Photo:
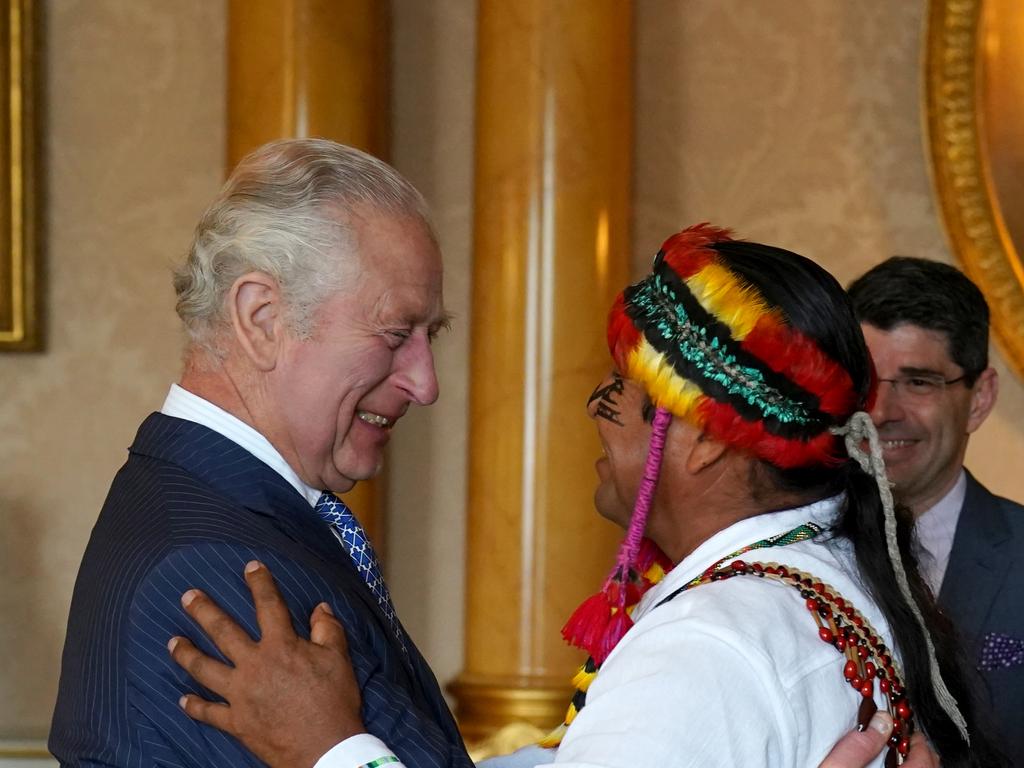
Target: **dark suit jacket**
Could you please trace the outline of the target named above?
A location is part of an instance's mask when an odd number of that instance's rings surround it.
[[[305,499],[278,474],[236,444],[198,424],[154,413],[142,424],[124,467],[117,473],[88,545],[74,591],[49,747],[64,766],[247,766],[263,764],[231,737],[187,718],[176,704],[183,692],[203,692],[170,660],[165,644],[174,635],[188,636],[209,654],[216,652],[180,606],[180,595],[190,587],[201,588],[256,637],[255,612],[242,575],[245,562],[257,558],[269,566],[288,604],[297,630],[308,638],[308,618],[315,605],[325,599],[346,628],[351,656],[362,692],[366,730],[384,740],[408,767],[472,766],[432,672],[410,641],[405,654],[348,557]]]
[[[957,526],[950,558],[939,595],[939,602],[960,630],[970,659],[975,665],[979,662],[986,635],[993,633],[1006,635],[1024,642],[1024,507],[1006,499],[993,495],[968,473],[966,495]],[[993,720],[1012,765],[1024,768],[1024,665],[1018,665],[982,672]]]

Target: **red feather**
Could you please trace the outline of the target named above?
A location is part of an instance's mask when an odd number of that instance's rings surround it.
[[[640,333],[626,313],[623,294],[619,293],[609,313],[607,332],[608,345],[613,359],[620,370],[625,372],[628,355],[639,345]]]
[[[792,468],[814,464],[834,465],[842,461],[839,439],[825,431],[810,440],[788,439],[769,433],[761,421],[751,422],[742,418],[732,406],[706,398],[698,406],[698,419],[711,437],[748,451],[754,455],[784,469]]]
[[[646,573],[656,561],[666,573],[671,570],[672,564],[670,559],[665,555],[657,544],[650,539],[645,537],[641,540],[641,544],[637,557],[637,570],[642,574]]]
[[[605,629],[596,649],[591,652],[595,662],[599,665],[603,664],[607,657],[633,625],[632,620],[625,611],[620,610],[613,616]]]
[[[815,395],[819,400],[819,407],[823,412],[838,416],[845,416],[855,408],[857,396],[848,372],[824,353],[815,342],[804,334],[771,318],[766,317],[759,321],[742,342],[741,347],[763,361],[773,370],[782,374],[799,386]]]
[[[708,247],[714,243],[732,240],[730,231],[705,222],[687,228],[669,237],[662,246],[666,261],[681,278],[685,279],[695,274],[718,258],[716,253]]]

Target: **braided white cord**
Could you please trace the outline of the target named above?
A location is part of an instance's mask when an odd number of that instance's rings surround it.
[[[965,742],[970,743],[966,722],[955,699],[947,688],[940,671],[933,643],[923,617],[911,591],[898,546],[895,507],[890,484],[887,478],[879,437],[867,412],[859,411],[852,414],[844,426],[830,428],[831,433],[844,437],[847,452],[877,484],[884,511],[885,532],[889,557],[894,570],[899,588],[910,607],[923,633],[928,654],[932,684],[938,701],[958,729]],[[867,441],[870,453],[865,453],[862,446]]]

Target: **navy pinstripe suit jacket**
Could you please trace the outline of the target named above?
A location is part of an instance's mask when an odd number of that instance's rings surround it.
[[[365,585],[326,525],[290,484],[238,445],[201,425],[153,413],[141,426],[128,459],[115,478],[84,555],[73,596],[49,748],[64,766],[250,766],[263,764],[230,736],[189,719],[176,704],[183,692],[205,692],[170,660],[165,644],[174,635],[187,636],[209,654],[217,653],[180,606],[180,595],[190,587],[203,589],[254,636],[258,636],[253,605],[242,575],[245,562],[255,558],[269,565],[289,606],[296,629],[308,638],[308,618],[315,605],[325,599],[346,628],[351,656],[362,691],[366,730],[384,740],[409,768],[468,767],[472,765],[433,674],[411,642],[405,655]]]

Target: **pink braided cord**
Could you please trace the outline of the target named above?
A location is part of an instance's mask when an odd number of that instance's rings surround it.
[[[672,416],[670,412],[658,407],[653,420],[653,428],[642,480],[638,492],[626,537],[620,547],[616,567],[613,571],[612,576],[620,571],[625,578],[630,567],[635,567],[648,516],[653,499],[662,461],[667,432]]]

